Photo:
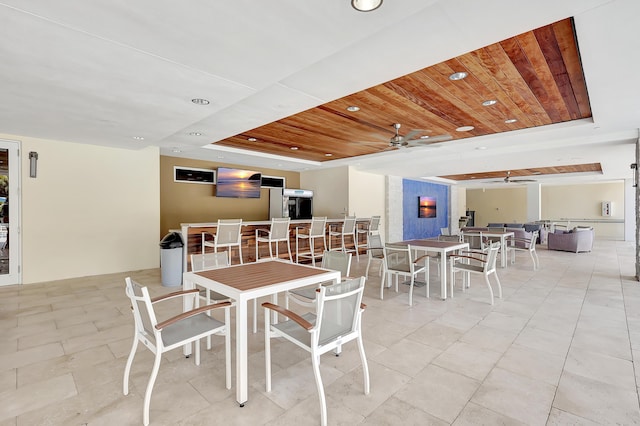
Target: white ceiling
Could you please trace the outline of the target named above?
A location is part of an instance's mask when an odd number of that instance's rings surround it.
[[[298,171],[348,165],[367,172],[410,177],[423,177],[474,172],[602,162],[603,176],[572,176],[581,181],[624,179],[632,177],[628,165],[634,161],[634,145],[640,125],[640,79],[634,77],[640,66],[640,39],[636,29],[640,11],[639,0],[386,0],[380,9],[366,14],[352,10],[349,0],[232,0],[178,2],[163,0],[0,0],[0,133],[135,149],[151,145],[160,146],[162,154],[249,166]],[[209,145],[214,142],[513,36],[573,15],[574,19],[594,119],[458,141],[425,148],[413,148],[321,164]],[[212,101],[207,107],[193,104],[191,98],[204,98]],[[554,178],[539,178],[539,183],[559,182]]]

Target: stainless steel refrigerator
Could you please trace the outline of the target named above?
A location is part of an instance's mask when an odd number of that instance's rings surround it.
[[[311,219],[313,215],[313,191],[310,190],[281,188],[272,188],[270,191],[270,218],[289,217],[293,220],[300,219]]]

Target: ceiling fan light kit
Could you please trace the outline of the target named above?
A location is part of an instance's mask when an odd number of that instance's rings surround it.
[[[373,11],[381,6],[383,0],[351,0],[351,4],[354,9],[358,11],[365,12]]]
[[[429,131],[425,130],[417,129],[412,130],[404,136],[399,135],[399,131],[401,124],[399,123],[394,123],[393,126],[395,130],[395,135],[390,138],[389,147],[402,148],[421,146],[426,146],[453,139],[450,135],[446,134],[434,136],[422,134]]]

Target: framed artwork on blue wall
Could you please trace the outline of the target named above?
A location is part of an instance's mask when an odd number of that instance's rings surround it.
[[[437,214],[436,198],[427,196],[419,196],[419,205],[418,218],[436,218]]]

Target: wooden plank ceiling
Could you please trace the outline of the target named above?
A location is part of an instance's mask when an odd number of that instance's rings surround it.
[[[558,166],[508,170],[485,172],[469,173],[453,175],[440,176],[440,177],[457,181],[488,179],[504,179],[508,174],[510,178],[527,177],[529,178],[542,175],[552,175],[570,173],[584,173],[589,172],[602,173],[601,163],[592,163],[590,164],[566,165]]]
[[[401,123],[400,135],[404,135],[413,129],[424,129],[424,135],[450,135],[453,140],[523,129],[591,117],[591,111],[579,54],[574,33],[573,20],[569,18],[485,47],[396,79],[223,140],[215,142],[220,145],[320,162],[382,152],[399,148],[389,146],[389,140],[394,134],[393,123]],[[450,80],[450,75],[456,72],[465,72],[469,75],[461,80]],[[470,131],[455,131],[462,126],[474,126]],[[359,106],[359,111],[351,112],[346,109],[351,106]],[[493,105],[483,106],[484,101],[496,101]]]

